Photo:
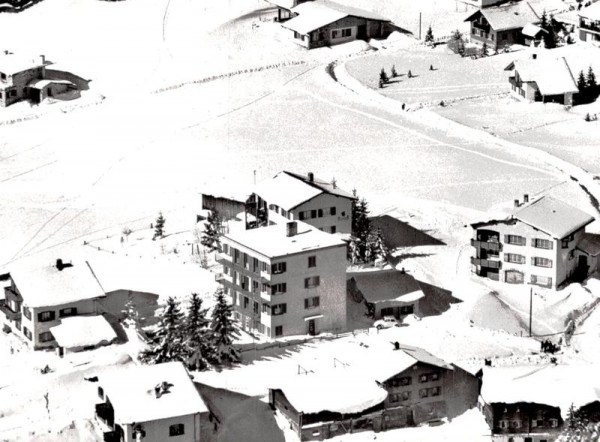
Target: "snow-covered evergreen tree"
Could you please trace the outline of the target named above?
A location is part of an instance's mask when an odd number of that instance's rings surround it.
[[[140,354],[140,360],[145,363],[152,364],[174,361],[185,361],[185,354],[182,339],[182,313],[177,302],[173,297],[169,297],[165,308],[162,313],[160,321],[156,333],[149,344],[149,348]]]
[[[163,216],[162,212],[159,212],[159,215],[155,223],[155,230],[153,238],[153,240],[162,238],[164,235],[164,231],[165,219]]]
[[[392,78],[394,78],[398,76],[395,66],[395,65],[396,64],[392,65],[391,72]]]
[[[135,327],[135,328],[139,327],[140,320],[140,316],[138,311],[135,305],[133,297],[130,294],[126,303],[125,302],[124,308],[122,312],[124,316],[123,322],[126,326],[131,327]]]
[[[385,244],[384,238],[381,229],[377,229],[377,232],[371,236],[371,247],[372,251],[371,253],[373,260],[381,259],[386,260],[389,252]]]
[[[234,338],[240,334],[232,317],[231,305],[229,305],[221,288],[219,288],[215,294],[216,302],[212,315],[210,323],[212,333],[213,359],[216,364],[230,365],[231,363],[238,362],[240,358],[239,353],[233,345]]]
[[[352,204],[352,236],[356,239],[356,243],[360,260],[364,262],[365,258],[368,240],[371,230],[370,221],[368,215],[369,215],[368,204],[365,199],[355,199]]]
[[[210,321],[206,318],[207,310],[202,308],[202,300],[197,293],[192,293],[189,299],[189,305],[187,315],[184,322],[183,329],[184,337],[183,335],[188,368],[199,370],[203,370],[207,368],[212,354],[212,346],[210,328]]]
[[[592,66],[589,66],[586,79],[586,84],[591,100],[593,100],[597,98],[598,85],[597,82]]]
[[[204,230],[202,234],[201,244],[210,252],[220,249],[220,229],[221,223],[219,215],[216,211],[211,211],[207,219]]]
[[[389,78],[384,68],[382,68],[380,72],[380,77],[379,75],[380,82],[387,83],[389,80]]]
[[[433,43],[434,39],[433,31],[431,26],[430,25],[426,33],[425,40],[426,43]]]

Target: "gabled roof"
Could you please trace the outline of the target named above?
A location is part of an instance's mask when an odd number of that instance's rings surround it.
[[[274,204],[288,211],[293,209],[303,203],[312,199],[317,196],[325,193],[345,198],[354,199],[351,194],[335,186],[330,182],[313,176],[312,182],[309,177],[290,172],[284,171],[277,174],[272,178],[264,181],[255,186],[254,192],[270,204]]]
[[[589,224],[595,220],[591,215],[552,197],[545,195],[524,206],[514,209],[505,216],[499,216],[493,219],[488,219],[484,221],[473,223],[471,227],[476,228],[487,225],[500,222],[509,222],[512,220],[518,220],[527,224],[552,236],[557,239],[561,239]]]
[[[595,257],[600,255],[600,239],[598,235],[594,235],[592,234],[586,233],[582,239],[578,242],[577,248],[590,256]]]
[[[520,28],[524,28],[529,23],[538,23],[540,19],[528,2],[522,1],[521,2],[513,3],[506,5],[492,7],[481,9],[468,16],[464,21],[471,21],[480,15],[484,16],[492,28],[497,31]]]
[[[187,371],[181,362],[170,362],[154,365],[128,366],[104,373],[99,376],[99,384],[104,390],[115,410],[115,420],[121,424],[140,423],[156,420],[189,415],[208,411],[207,407],[197,390]],[[171,385],[168,392],[156,398],[155,387],[165,382]]]
[[[413,302],[425,296],[418,283],[413,276],[407,273],[392,269],[393,270],[375,271],[367,271],[351,273],[346,274],[349,278],[355,282],[356,286],[367,302],[375,303],[388,301],[409,302]]]
[[[56,306],[78,301],[104,297],[105,293],[87,261],[75,261],[70,265],[65,266],[62,270],[58,270],[56,263],[45,262],[41,263],[34,260],[18,264],[10,269],[9,273],[23,299],[26,306],[33,308]]]
[[[535,82],[539,90],[542,95],[561,95],[565,93],[576,93],[579,91],[575,80],[567,62],[564,57],[556,58],[549,58],[545,57],[541,58],[524,60],[517,60],[508,65],[504,70],[515,70],[523,82]]]
[[[40,57],[32,58],[28,58],[18,55],[10,53],[6,54],[4,53],[0,53],[0,72],[7,75],[11,75],[31,69],[42,67],[47,63],[43,63]]]
[[[547,31],[539,26],[535,25],[531,23],[527,23],[521,31],[523,35],[530,37],[536,37],[538,34],[543,33],[547,33]]]
[[[302,3],[291,9],[299,15],[282,24],[282,26],[304,35],[346,17],[351,16],[379,21],[389,22],[390,20],[373,12],[352,7],[324,0],[315,0]]]
[[[595,2],[589,6],[581,9],[578,15],[581,17],[586,18],[592,20],[600,20],[600,2]]]

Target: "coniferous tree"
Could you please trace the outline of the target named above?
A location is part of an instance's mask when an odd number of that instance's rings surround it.
[[[393,79],[394,78],[398,76],[397,72],[395,68],[395,65],[393,65],[391,69],[391,74]]]
[[[189,305],[187,315],[184,322],[184,338],[185,350],[187,358],[187,364],[190,369],[203,370],[207,368],[212,355],[210,325],[210,321],[206,318],[207,310],[202,308],[202,300],[197,293],[192,293],[189,300]]]
[[[590,65],[589,67],[586,80],[586,84],[590,100],[590,101],[596,99],[598,95],[598,86],[597,81],[593,69]]]
[[[219,288],[215,294],[216,302],[210,322],[212,338],[213,354],[213,359],[216,364],[222,364],[229,365],[240,360],[239,352],[233,345],[233,340],[240,334],[232,317],[231,306],[228,304],[222,289]]]
[[[580,103],[584,103],[588,102],[589,94],[589,92],[586,78],[584,73],[583,70],[581,70],[578,77],[577,83],[578,91],[579,89],[578,96],[578,102]]]
[[[389,78],[384,68],[382,68],[380,72],[380,82],[387,83],[389,80]]]
[[[202,234],[201,244],[205,247],[211,252],[220,249],[220,229],[221,223],[219,215],[216,211],[211,211],[209,215],[205,224],[205,228]]]
[[[173,297],[169,297],[165,308],[162,313],[159,325],[156,333],[149,345],[151,347],[140,354],[140,360],[145,363],[154,364],[173,361],[184,361],[185,357],[182,339],[182,316],[178,303]]]
[[[431,26],[430,25],[426,33],[425,40],[426,43],[433,43],[434,39],[433,31]]]
[[[366,259],[367,244],[371,229],[370,221],[368,217],[369,214],[368,205],[364,198],[359,200],[360,199],[353,200],[352,207],[352,234],[356,240],[356,243],[358,251],[357,253],[363,263]]]
[[[157,238],[161,239],[164,235],[164,231],[165,219],[163,216],[162,212],[159,212],[159,215],[155,223],[155,230],[154,235],[152,239],[154,240]]]
[[[381,229],[377,229],[377,232],[371,236],[371,244],[373,260],[382,259],[386,260],[389,252],[385,244],[384,238]]]

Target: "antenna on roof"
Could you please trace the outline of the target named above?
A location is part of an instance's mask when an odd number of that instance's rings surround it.
[[[313,371],[312,370],[308,370],[304,368],[299,364],[298,365],[298,370],[297,374],[304,374],[313,373]]]
[[[331,184],[334,190],[335,189],[337,188],[337,183],[335,177],[333,177]]]
[[[333,360],[334,364],[334,368],[337,368],[337,364],[339,364],[343,366],[344,367],[348,367],[349,365],[349,364],[342,361],[334,357]]]

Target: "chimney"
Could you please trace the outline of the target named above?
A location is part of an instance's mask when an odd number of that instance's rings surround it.
[[[528,194],[524,194],[523,198],[523,202],[524,204],[529,202],[529,196]]]
[[[395,341],[394,344],[394,350],[400,350],[400,345],[398,341]]]
[[[8,55],[9,54],[9,50],[4,49],[6,50],[3,51],[4,55]]]
[[[60,258],[56,260],[56,268],[60,271],[62,271],[64,268],[65,267],[63,262]]]
[[[156,398],[160,398],[162,394],[161,385],[159,384],[154,387],[154,390]]]
[[[537,54],[535,53],[534,52],[531,56],[533,60],[536,60],[537,58]]]
[[[45,54],[44,56],[43,54],[39,56],[41,64],[45,64],[46,63],[45,56]]]
[[[312,183],[313,181],[314,183],[314,174],[312,172],[308,172],[308,181]]]
[[[401,274],[405,274],[405,269],[403,266],[400,272]]]
[[[514,201],[514,205],[515,209],[517,207],[519,207],[519,201],[520,200],[516,199]]]
[[[291,222],[287,222],[286,229],[286,236],[288,237],[292,237],[296,235],[297,233],[297,222],[295,221],[289,221]]]

